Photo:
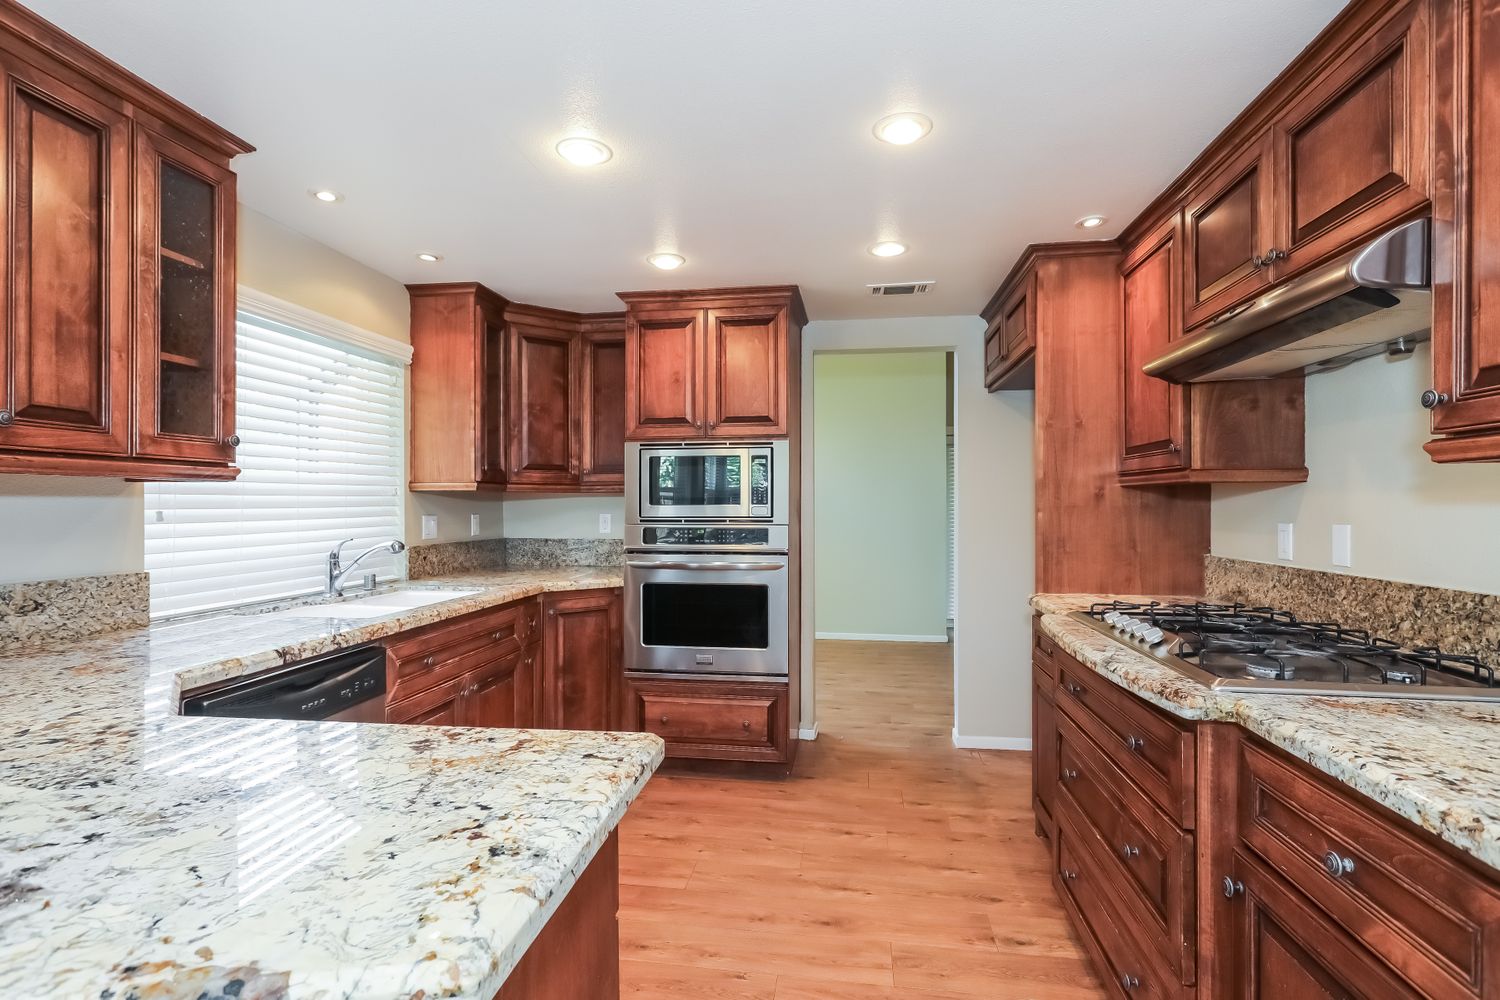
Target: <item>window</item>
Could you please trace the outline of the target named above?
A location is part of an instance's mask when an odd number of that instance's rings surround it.
[[[345,557],[402,534],[404,371],[401,359],[243,310],[238,316],[236,406],[239,477],[235,481],[146,484],[145,562],[150,575],[152,616],[183,614],[317,592],[324,587],[327,553],[338,541],[353,537]],[[387,553],[362,562],[360,569],[390,579],[398,573],[397,557]]]

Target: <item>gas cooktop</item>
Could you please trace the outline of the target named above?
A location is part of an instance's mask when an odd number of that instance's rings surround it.
[[[1238,604],[1109,602],[1094,604],[1088,612],[1075,612],[1072,616],[1199,683],[1220,691],[1443,699],[1500,699],[1495,670],[1477,658],[1448,654],[1434,648],[1409,649],[1361,630],[1328,623],[1300,621],[1289,612]]]

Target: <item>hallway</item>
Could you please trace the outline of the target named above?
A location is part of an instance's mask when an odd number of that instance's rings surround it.
[[[781,783],[658,774],[621,825],[621,922],[623,996],[645,1000],[1086,1000],[1102,996],[1050,886],[1045,849],[1033,834],[1028,754],[956,750],[951,746],[951,646],[821,641],[817,643],[821,736],[801,749],[794,777]]]

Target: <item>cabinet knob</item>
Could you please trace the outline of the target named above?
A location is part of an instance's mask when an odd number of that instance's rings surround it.
[[[1128,861],[1140,855],[1140,851],[1139,847],[1127,843],[1121,845],[1120,851],[1122,858]]]
[[[1120,979],[1120,984],[1122,989],[1128,992],[1137,989],[1140,985],[1140,980],[1135,976],[1128,974],[1123,974]]]
[[[0,409],[0,426],[8,426],[12,424],[14,419],[13,414],[7,409]]]
[[[1139,752],[1144,748],[1145,744],[1144,740],[1140,737],[1132,735],[1127,737],[1125,742],[1128,749],[1135,752]]]
[[[1225,876],[1222,880],[1222,890],[1225,897],[1232,899],[1237,896],[1243,894],[1244,888],[1243,883],[1229,876]]]
[[[1073,769],[1064,769],[1061,774],[1062,780],[1067,781],[1076,780],[1079,775],[1077,771]]]
[[[667,724],[670,718],[665,714],[660,716],[660,724]]]
[[[501,640],[502,636],[502,632],[498,630],[492,633],[492,638],[496,641]]]
[[[1264,255],[1258,255],[1251,258],[1251,262],[1254,267],[1259,268],[1269,267],[1279,261],[1288,258],[1288,252],[1274,248],[1267,249]]]
[[[1422,393],[1420,400],[1421,406],[1425,409],[1431,410],[1450,401],[1450,397],[1447,393],[1439,392],[1434,389],[1428,389]]]
[[[742,728],[747,731],[749,731],[751,727],[751,724],[749,720],[744,720],[742,723]]]
[[[1353,872],[1356,867],[1353,859],[1341,855],[1334,851],[1329,851],[1324,858],[1325,869],[1332,878],[1339,879]]]
[[[1078,877],[1076,872],[1068,869],[1061,869],[1059,872],[1060,876],[1065,880],[1074,880]]]
[[[548,613],[549,617],[554,617],[557,615],[557,611],[554,607],[554,609],[549,609]]]
[[[1064,686],[1069,693],[1075,695],[1081,695],[1084,690],[1082,686],[1072,682],[1067,682]]]
[[[232,434],[227,440],[228,445],[233,448],[238,448],[241,444],[241,437],[237,434]]]
[[[435,657],[433,655],[429,655],[424,657],[422,662],[424,667],[431,667],[435,661]]]

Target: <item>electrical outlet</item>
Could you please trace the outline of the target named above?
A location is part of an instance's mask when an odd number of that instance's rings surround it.
[[[479,535],[481,531],[480,516],[478,513],[471,513],[470,518],[470,533],[471,537]]]
[[[423,515],[421,519],[421,538],[428,539],[436,538],[437,534],[437,518],[433,515]]]
[[[1278,523],[1277,528],[1277,558],[1281,560],[1292,560],[1294,551],[1294,527],[1292,523]]]
[[[1333,565],[1341,567],[1352,567],[1352,526],[1347,524],[1333,524],[1332,529],[1332,551],[1331,560]]]
[[[612,532],[612,515],[609,513],[602,513],[599,515],[598,530],[600,534],[608,534]]]

